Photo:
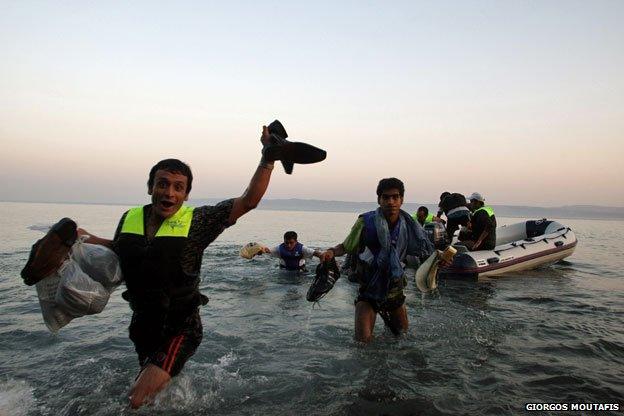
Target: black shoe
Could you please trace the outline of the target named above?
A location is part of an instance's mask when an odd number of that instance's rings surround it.
[[[57,271],[67,257],[72,246],[75,242],[77,237],[77,224],[72,220],[68,218],[63,218],[51,227],[47,234],[33,245],[27,263],[20,273],[26,285],[32,285],[46,277]]]
[[[336,261],[333,257],[332,259],[317,266],[315,278],[306,295],[306,299],[311,302],[317,302],[329,292],[333,287],[336,281],[340,276],[340,272]]]
[[[271,134],[271,144],[265,146],[262,152],[264,159],[269,162],[273,161],[280,160],[287,174],[292,174],[294,163],[307,164],[318,163],[326,158],[326,152],[320,149],[306,143],[286,141],[288,135],[282,124],[277,119],[268,126],[269,133]]]

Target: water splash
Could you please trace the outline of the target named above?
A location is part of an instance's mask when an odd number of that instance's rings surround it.
[[[27,415],[29,411],[35,408],[36,402],[33,392],[34,389],[28,385],[25,381],[21,381],[12,379],[9,379],[3,382],[0,382],[0,416],[18,416]]]

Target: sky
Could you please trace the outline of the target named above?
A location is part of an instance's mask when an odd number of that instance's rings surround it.
[[[408,202],[434,203],[442,191],[483,194],[489,204],[548,206],[582,204],[624,207],[624,1],[375,1],[309,2],[229,1],[124,2],[3,0],[0,9],[0,200],[144,204],[148,199],[145,185],[150,167],[160,159],[176,156],[190,164],[195,177],[191,198],[234,197],[243,193],[259,160],[261,126],[279,118],[294,141],[306,141],[328,151],[327,160],[316,165],[296,165],[292,176],[276,166],[266,198],[297,198],[372,202],[379,178],[394,176],[404,180]]]

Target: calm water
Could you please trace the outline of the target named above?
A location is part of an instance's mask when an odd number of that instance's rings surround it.
[[[303,243],[320,249],[343,240],[355,218],[355,214],[337,213],[256,211],[249,214],[212,244],[204,255],[201,290],[210,297],[210,304],[201,310],[204,327],[204,341],[183,371],[153,406],[134,412],[127,409],[126,394],[138,371],[135,353],[127,335],[130,313],[119,288],[102,314],[75,320],[54,336],[43,324],[34,287],[24,286],[18,274],[28,256],[30,245],[43,234],[38,229],[68,215],[94,234],[111,236],[125,207],[106,206],[0,203],[0,415],[174,415],[197,414],[241,415],[292,414],[495,415],[523,413],[525,402],[619,403],[624,405],[624,259],[622,255],[624,221],[559,220],[574,229],[580,242],[573,256],[553,267],[480,282],[442,281],[437,294],[422,296],[412,283],[406,294],[411,331],[402,339],[395,339],[377,322],[375,342],[363,348],[352,340],[355,287],[343,278],[316,308],[304,299],[311,277],[280,274],[274,259],[258,258],[251,261],[238,258],[238,250],[245,242],[279,243],[285,230],[296,229]],[[500,218],[499,224],[518,222],[514,219]]]

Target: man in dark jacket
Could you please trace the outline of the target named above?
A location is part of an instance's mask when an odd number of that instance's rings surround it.
[[[472,251],[483,250],[493,250],[496,245],[496,229],[497,225],[495,215],[493,210],[490,206],[486,205],[483,196],[476,192],[470,195],[470,208],[472,212],[472,216],[470,224],[470,231],[467,236],[467,240],[461,242],[465,245]]]
[[[459,226],[467,226],[470,219],[470,211],[466,199],[462,194],[445,192],[440,197],[439,209],[447,216],[447,222],[446,227],[449,240],[447,241],[452,241],[454,233],[459,229]]]

